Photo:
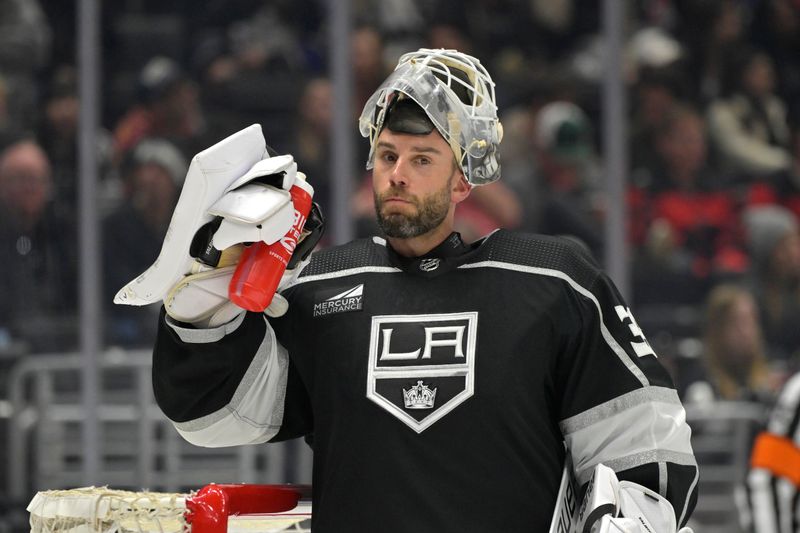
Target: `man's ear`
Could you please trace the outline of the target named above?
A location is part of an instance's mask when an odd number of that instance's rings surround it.
[[[451,199],[454,204],[460,203],[468,197],[472,189],[472,185],[468,183],[463,173],[460,170],[453,176],[451,192]]]

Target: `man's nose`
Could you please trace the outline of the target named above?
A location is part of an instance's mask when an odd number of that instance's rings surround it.
[[[395,162],[395,163],[390,173],[390,181],[393,186],[405,186],[408,184],[407,171],[407,166],[405,160],[399,157]]]

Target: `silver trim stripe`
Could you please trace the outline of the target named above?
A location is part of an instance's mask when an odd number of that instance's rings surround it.
[[[685,412],[681,403],[663,392],[671,390],[658,387],[650,387],[632,392],[563,421],[559,424],[573,459],[577,476],[582,483],[589,479],[592,470],[599,462],[617,470],[631,468],[642,464],[667,460],[671,457],[677,458],[676,463],[696,465],[691,446],[691,430],[685,420]]]
[[[367,267],[361,267],[336,271],[323,274],[313,275],[299,278],[294,282],[281,290],[284,290],[294,286],[309,282],[324,280],[366,273],[399,273],[403,270],[393,267],[386,267],[371,266]]]
[[[667,462],[680,465],[689,466],[697,466],[695,458],[693,454],[689,454],[666,450],[650,450],[638,453],[612,460],[599,461],[603,464],[618,472],[644,465],[662,462]],[[581,472],[577,478],[580,484],[587,483],[591,476],[595,464],[591,469]]]
[[[635,390],[561,421],[559,425],[564,434],[573,433],[585,428],[649,401],[676,404],[678,407],[682,405],[676,391],[665,387],[651,386]]]
[[[696,487],[699,480],[699,470],[695,463],[695,475],[693,480],[689,488],[686,493],[683,509],[681,513],[680,517],[678,521],[678,525],[683,524],[687,513],[691,494],[695,492]]]
[[[642,371],[638,368],[624,349],[619,345],[605,325],[602,310],[596,297],[588,290],[561,271],[536,267],[531,267],[496,261],[484,261],[476,263],[461,265],[458,269],[483,268],[496,268],[563,279],[574,289],[593,303],[596,308],[600,318],[600,327],[603,338],[612,350],[626,367],[640,382],[644,386],[649,385],[649,381]]]
[[[659,494],[664,497],[666,497],[668,484],[668,471],[666,463],[662,462],[658,462],[659,476]]]

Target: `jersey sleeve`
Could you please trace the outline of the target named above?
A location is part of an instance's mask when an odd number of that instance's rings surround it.
[[[756,439],[752,451],[750,470],[746,481],[748,497],[754,528],[757,533],[796,533],[800,522],[800,373],[786,383],[771,414],[766,431],[762,432]]]
[[[695,504],[698,471],[690,441],[691,431],[686,422],[685,412],[668,374],[639,327],[633,314],[608,276],[596,269],[591,276],[581,276],[578,281],[565,276],[568,305],[562,308],[559,323],[567,325],[562,333],[562,349],[557,364],[557,389],[560,393],[560,427],[573,463],[576,477],[581,485],[587,482],[595,466],[601,463],[613,469],[619,478],[641,484],[666,497],[672,504],[679,524],[685,524]]]
[[[287,351],[277,342],[275,334],[263,314],[246,312],[240,315],[230,323],[211,329],[197,329],[172,321],[162,310],[153,361],[153,386],[157,403],[179,432],[187,441],[200,446],[217,447],[265,442],[273,438],[281,428],[284,418],[284,404],[290,365]]]

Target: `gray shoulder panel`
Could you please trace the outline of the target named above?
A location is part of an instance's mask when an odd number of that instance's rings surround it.
[[[494,261],[510,263],[522,266],[560,271],[585,288],[590,289],[600,273],[597,263],[585,248],[575,241],[565,238],[500,230],[488,237],[482,247],[482,252],[473,261]]]
[[[346,244],[325,249],[313,253],[310,262],[300,275],[300,280],[307,277],[322,275],[340,271],[366,267],[390,267],[385,247],[372,239],[360,239]]]

